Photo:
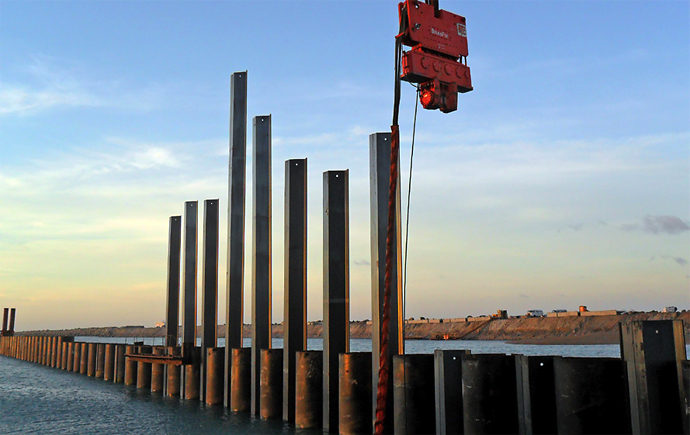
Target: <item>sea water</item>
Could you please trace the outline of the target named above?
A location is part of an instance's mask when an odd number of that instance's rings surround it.
[[[116,434],[120,435],[151,434],[281,434],[322,434],[321,430],[300,430],[276,420],[268,421],[252,418],[246,413],[232,413],[219,406],[206,407],[198,401],[189,401],[170,398],[114,383],[16,359],[0,356],[0,434]],[[489,353],[539,355],[558,355],[572,357],[620,357],[619,345],[523,345],[492,341],[453,341],[407,340],[405,353],[432,353],[434,349],[468,349],[475,353]],[[77,341],[124,343],[133,343],[133,338],[76,337]],[[371,351],[371,340],[352,339],[351,352]],[[322,349],[322,339],[308,339],[309,350]],[[147,338],[142,340],[149,344],[161,344],[161,339]],[[273,347],[282,348],[282,339],[273,339]],[[245,339],[245,346],[250,346],[250,340]],[[687,350],[690,357],[690,345]]]

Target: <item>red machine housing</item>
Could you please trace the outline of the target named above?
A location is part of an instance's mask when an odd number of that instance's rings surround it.
[[[439,9],[437,0],[429,4],[414,0],[407,0],[399,4],[399,16],[402,32],[397,36],[404,45],[411,47],[409,51],[403,53],[402,62],[401,80],[420,84],[420,100],[426,109],[439,109],[446,114],[457,109],[457,92],[464,93],[472,90],[470,70],[464,62],[468,54],[468,47],[466,31],[466,21],[464,17]]]

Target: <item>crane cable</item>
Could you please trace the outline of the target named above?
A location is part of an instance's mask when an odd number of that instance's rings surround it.
[[[407,24],[405,19],[400,19],[400,30],[396,38],[395,49],[395,80],[393,117],[391,129],[391,150],[389,188],[388,217],[386,241],[386,251],[384,289],[384,298],[381,328],[376,410],[374,429],[375,434],[380,435],[384,433],[384,425],[388,392],[390,364],[388,352],[390,327],[392,262],[392,246],[395,235],[395,225],[397,194],[399,171],[398,165],[399,155],[399,127],[398,123],[401,87],[401,70],[402,48],[401,36],[404,32]]]

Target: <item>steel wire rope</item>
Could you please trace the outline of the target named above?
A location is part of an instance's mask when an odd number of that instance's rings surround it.
[[[405,22],[401,19],[400,26],[400,32],[396,38],[395,49],[395,79],[393,117],[391,129],[391,153],[389,187],[389,193],[386,246],[383,313],[381,325],[378,378],[374,432],[378,435],[383,434],[384,430],[385,411],[388,393],[389,365],[388,353],[390,322],[390,303],[392,260],[391,256],[394,233],[398,171],[399,139],[399,130],[398,123],[400,96],[400,74],[402,50],[402,43],[399,36],[403,33]]]

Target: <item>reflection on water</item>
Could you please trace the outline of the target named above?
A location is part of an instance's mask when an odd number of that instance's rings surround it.
[[[322,434],[321,430],[316,431],[296,430],[276,420],[268,421],[250,418],[247,413],[235,414],[228,412],[221,406],[206,407],[197,401],[188,401],[162,397],[162,395],[93,378],[6,357],[0,355],[0,434],[161,434],[254,434],[258,433],[275,434],[285,433],[300,434]]]

